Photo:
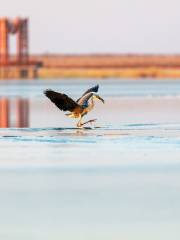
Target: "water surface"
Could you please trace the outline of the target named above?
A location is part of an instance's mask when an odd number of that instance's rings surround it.
[[[95,110],[86,118],[98,118],[96,125],[81,129],[75,127],[76,120],[68,119],[43,96],[43,89],[51,88],[71,93],[74,98],[78,97],[87,87],[97,83],[97,81],[70,80],[66,81],[43,81],[33,82],[0,82],[0,94],[12,98],[17,96],[28,97],[30,102],[30,128],[20,129],[16,128],[0,129],[0,190],[1,194],[0,203],[0,238],[7,240],[36,239],[54,240],[85,239],[118,239],[132,240],[136,239],[179,240],[180,214],[180,116],[178,110],[180,106],[179,97],[180,81],[167,81],[134,80],[130,81],[100,80],[100,95],[104,97],[106,101],[105,105],[98,103]]]

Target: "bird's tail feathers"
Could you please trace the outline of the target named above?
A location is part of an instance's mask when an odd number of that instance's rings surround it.
[[[67,117],[72,118],[79,118],[80,117],[79,114],[69,113],[65,114]]]

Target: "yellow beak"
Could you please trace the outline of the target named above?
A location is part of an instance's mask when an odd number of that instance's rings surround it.
[[[103,105],[105,103],[104,99],[102,99],[99,95],[95,95],[97,99],[101,100],[99,101],[102,101]]]

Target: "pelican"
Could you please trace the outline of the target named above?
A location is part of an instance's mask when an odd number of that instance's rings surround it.
[[[89,112],[93,109],[94,105],[94,99],[97,99],[103,102],[104,104],[104,101],[100,96],[96,94],[98,92],[99,86],[100,85],[97,85],[87,90],[80,98],[75,101],[65,94],[63,93],[56,92],[50,89],[45,90],[44,92],[45,96],[49,98],[60,110],[65,111],[66,111],[70,112],[65,115],[71,118],[79,118],[79,120],[77,124],[77,127],[81,127],[86,124],[89,123],[95,122],[97,119],[92,119],[86,122],[82,123],[82,118]]]

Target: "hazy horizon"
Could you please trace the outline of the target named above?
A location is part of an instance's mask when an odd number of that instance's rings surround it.
[[[17,0],[15,4],[8,0],[1,4],[0,16],[6,16],[13,18],[18,16],[25,17],[29,17],[30,21],[30,49],[31,53],[66,53],[70,54],[97,53],[120,53],[125,54],[142,53],[151,54],[155,53],[164,54],[176,54],[180,53],[180,27],[179,29],[180,17],[179,11],[180,3],[176,0],[168,0],[165,2],[161,0],[148,2],[141,0],[130,1],[106,0],[94,0],[88,1],[78,0],[74,1],[64,0],[59,1],[55,0],[45,2],[41,0],[37,1],[33,0],[29,1]]]

